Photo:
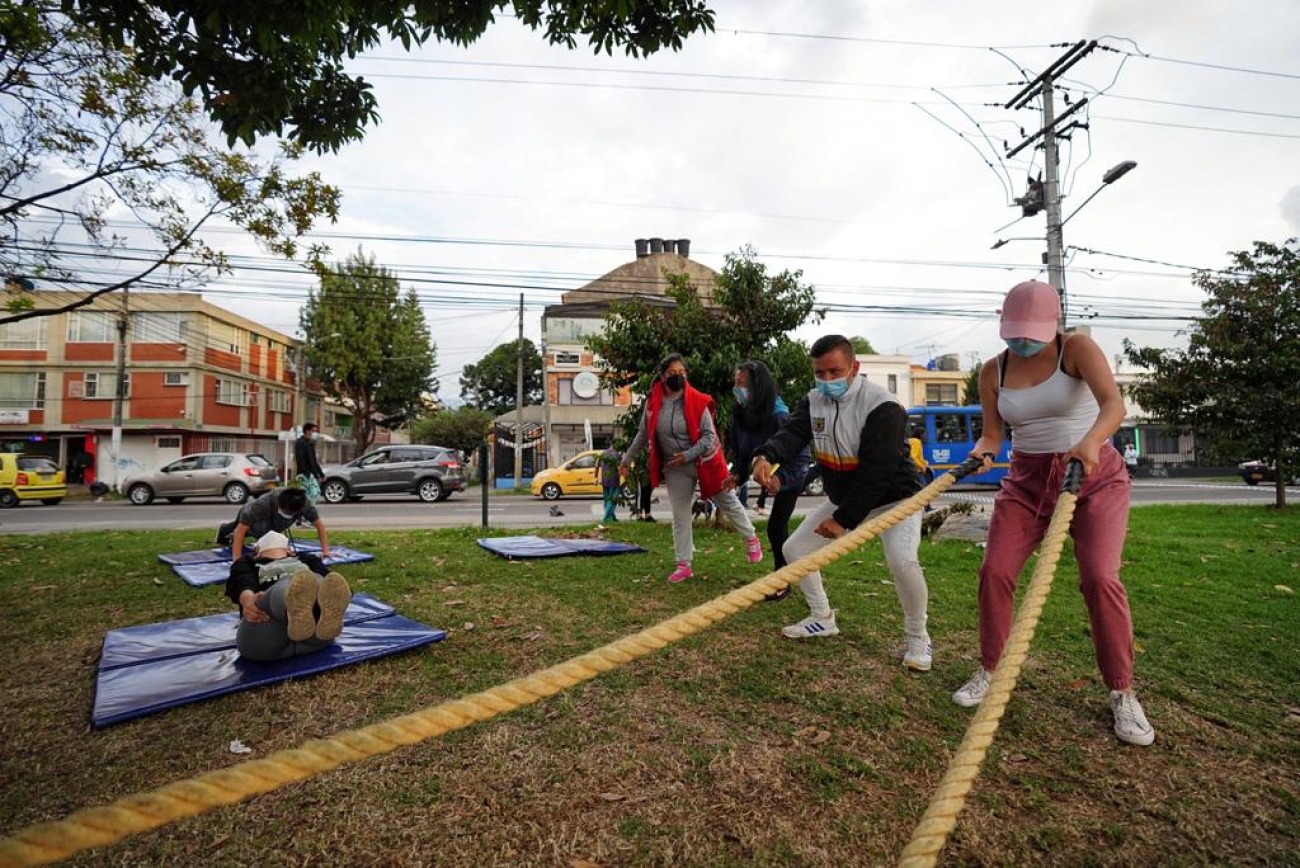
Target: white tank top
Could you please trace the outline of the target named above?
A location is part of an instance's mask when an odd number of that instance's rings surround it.
[[[1052,375],[1046,381],[1031,387],[1014,389],[1003,386],[999,387],[998,410],[1002,418],[1012,429],[1012,447],[1014,451],[1029,454],[1064,453],[1079,442],[1095,422],[1099,413],[1099,407],[1088,385],[1081,379],[1069,375],[1061,368],[1065,344],[1063,339],[1057,362]],[[1003,360],[999,357],[999,370],[1001,375]]]

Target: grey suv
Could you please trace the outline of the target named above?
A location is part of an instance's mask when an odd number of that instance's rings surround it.
[[[349,463],[324,468],[325,480],[321,486],[322,498],[330,503],[340,503],[346,500],[359,500],[365,495],[407,493],[417,495],[424,503],[446,500],[453,492],[465,490],[466,480],[460,459],[453,450],[436,446],[408,445],[383,446]]]

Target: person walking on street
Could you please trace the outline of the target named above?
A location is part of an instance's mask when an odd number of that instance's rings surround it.
[[[693,508],[697,483],[701,499],[712,502],[735,530],[744,537],[749,563],[756,563],[762,559],[761,544],[750,519],[733,490],[725,489],[724,482],[730,477],[716,429],[714,399],[689,385],[683,357],[675,352],[661,362],[636,435],[623,458],[624,475],[630,464],[646,451],[651,487],[657,487],[662,477],[667,484],[671,508],[676,567],[667,579],[674,583],[690,578],[693,553]]]
[[[324,481],[325,477],[316,453],[316,443],[320,436],[316,424],[312,422],[303,423],[301,436],[294,441],[294,453],[296,480],[307,491],[309,503],[315,504],[320,497],[320,486]]]
[[[618,522],[615,512],[622,484],[621,463],[621,455],[612,443],[601,453],[598,464],[604,503],[604,513],[603,522]]]
[[[827,498],[807,516],[785,544],[783,553],[790,562],[802,558],[918,492],[922,486],[906,445],[907,410],[888,391],[861,376],[853,345],[843,335],[828,335],[816,340],[810,351],[817,387],[798,403],[787,424],[755,452],[752,477],[774,493],[781,487],[772,465],[788,466],[811,443],[814,457],[821,470]],[[918,557],[922,519],[919,511],[881,533],[883,550],[903,612],[906,647],[902,663],[908,669],[924,672],[932,668],[932,645],[927,629],[928,589]],[[810,609],[809,617],[782,629],[785,636],[798,639],[823,638],[839,634],[835,611],[831,608],[820,571],[812,571],[798,584]]]
[[[1017,578],[1048,529],[1069,461],[1077,460],[1083,467],[1083,482],[1070,529],[1097,662],[1109,694],[1117,739],[1141,747],[1153,743],[1156,734],[1133,690],[1133,632],[1129,602],[1119,574],[1130,503],[1130,483],[1123,459],[1110,442],[1127,410],[1103,352],[1088,335],[1059,333],[1060,301],[1056,288],[1035,280],[1013,286],[1002,305],[1000,333],[1009,348],[982,366],[979,381],[984,431],[971,453],[985,455],[985,471],[1000,448],[1004,423],[1013,427],[1013,449],[1010,469],[996,497],[979,578],[978,604],[981,667],[952,697],[957,704],[970,708],[982,703],[1011,631]]]

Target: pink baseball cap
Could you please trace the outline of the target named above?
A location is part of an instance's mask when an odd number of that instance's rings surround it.
[[[1001,313],[1000,335],[1003,339],[1016,338],[1026,338],[1047,343],[1056,337],[1061,310],[1058,291],[1054,287],[1040,281],[1025,281],[1012,288],[1006,296]]]

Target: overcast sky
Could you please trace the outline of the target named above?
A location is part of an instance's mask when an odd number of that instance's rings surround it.
[[[1227,252],[1300,234],[1300,4],[1293,0],[972,4],[967,2],[776,3],[716,0],[717,33],[690,38],[682,51],[639,60],[554,47],[513,20],[503,19],[469,49],[434,44],[409,55],[394,47],[358,59],[352,67],[374,83],[383,123],[339,154],[309,161],[344,192],[343,217],[327,234],[337,259],[362,247],[427,299],[444,401],[458,403],[460,369],[516,335],[518,294],[526,295],[525,335],[538,340],[541,307],[632,258],[634,238],[690,238],[695,260],[718,269],[725,254],[750,244],[770,270],[798,269],[833,313],[797,336],[808,339],[833,331],[868,337],[879,352],[904,354],[921,363],[940,353],[961,353],[964,368],[1001,350],[995,325],[1000,296],[1015,282],[1040,274],[1045,216],[1022,219],[1010,202],[1043,167],[1042,152],[1029,148],[1007,161],[1004,148],[1041,128],[1038,106],[1016,112],[1002,108],[1027,75],[1037,75],[1075,40],[1094,38],[1121,52],[1096,50],[1066,73],[1069,99],[1094,98],[1061,154],[1065,215],[1099,188],[1104,171],[1126,159],[1139,166],[1090,202],[1065,226],[1071,323],[1086,322],[1111,357],[1127,336],[1140,345],[1177,346],[1183,321],[1155,317],[1195,315],[1201,299],[1187,267],[1225,267]],[[305,282],[266,272],[241,271],[210,286],[209,298],[293,335]]]

